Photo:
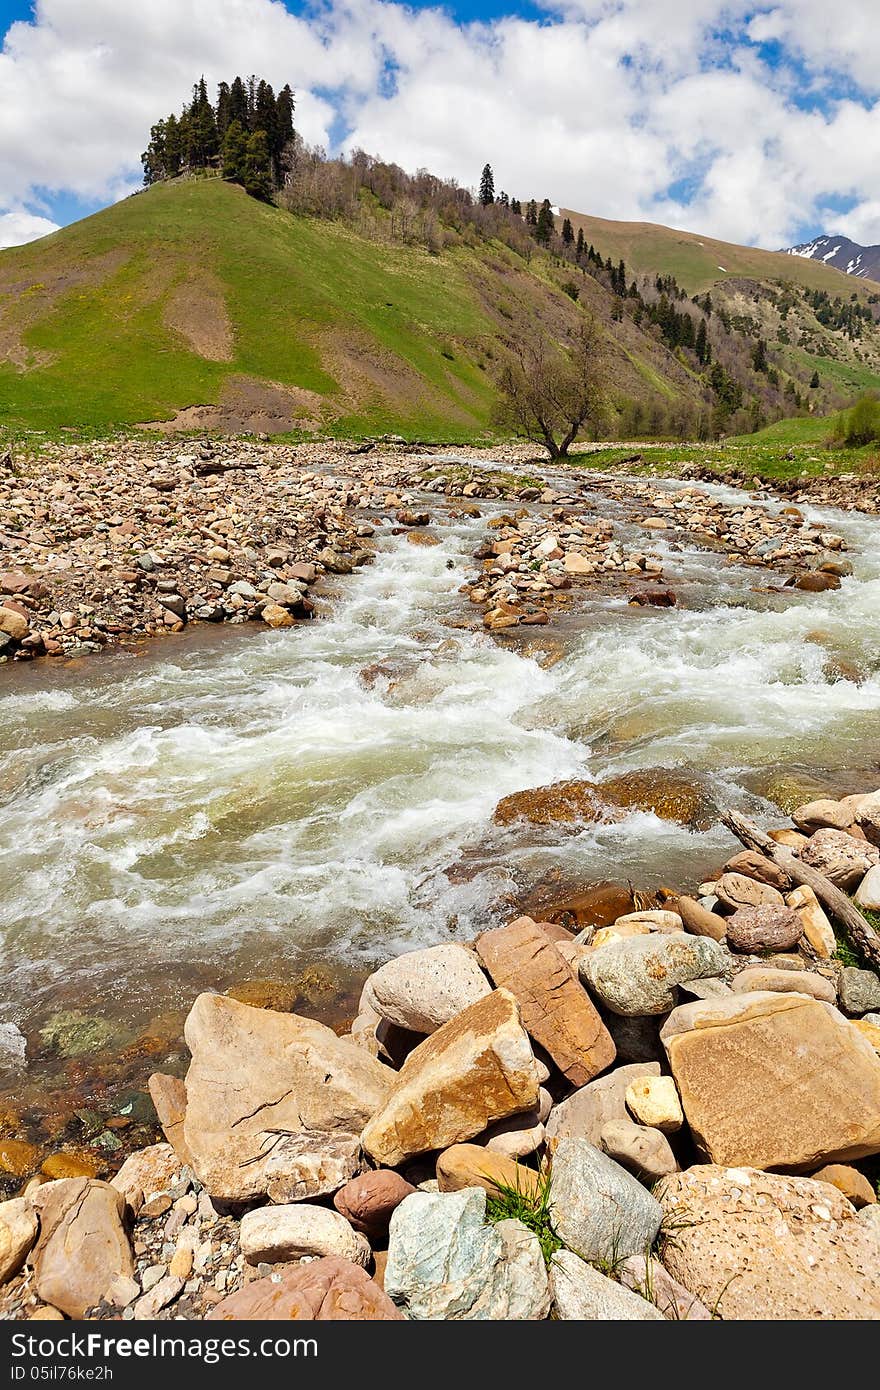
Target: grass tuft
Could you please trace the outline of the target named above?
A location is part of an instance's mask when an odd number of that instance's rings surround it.
[[[550,1210],[550,1169],[545,1166],[538,1175],[537,1187],[533,1188],[530,1181],[534,1175],[531,1169],[522,1169],[523,1173],[528,1175],[524,1184],[520,1182],[518,1171],[515,1183],[510,1185],[491,1176],[490,1181],[495,1185],[497,1192],[488,1194],[486,1207],[487,1219],[493,1223],[508,1219],[518,1219],[537,1237],[545,1263],[549,1267],[554,1254],[561,1248],[563,1243],[553,1227]]]

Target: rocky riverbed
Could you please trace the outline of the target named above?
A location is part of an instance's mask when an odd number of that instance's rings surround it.
[[[544,624],[572,598],[571,589],[618,587],[634,604],[675,603],[653,542],[660,536],[675,545],[684,534],[733,558],[781,574],[786,582],[815,591],[834,586],[848,571],[842,538],[812,526],[794,504],[769,517],[761,508],[723,502],[695,486],[673,500],[648,482],[590,479],[643,529],[641,545],[624,544],[609,521],[585,506],[581,479],[547,484],[515,476],[528,466],[526,450],[465,450],[453,457],[414,454],[403,445],[303,445],[210,441],[188,445],[132,440],[45,448],[36,458],[0,459],[0,662],[86,654],[114,644],[181,632],[187,624],[258,621],[274,629],[313,616],[312,585],[327,576],[346,574],[371,559],[377,526],[411,530],[415,543],[430,516],[417,500],[440,495],[474,508],[478,499],[508,498],[520,505],[514,515],[493,517],[494,534],[476,553],[483,566],[467,590],[490,630]],[[854,506],[870,505],[869,489],[850,489]]]
[[[577,933],[523,915],[478,937],[398,954],[367,978],[350,1032],[340,1035],[315,1020],[206,992],[195,1000],[185,1024],[189,1063],[184,1080],[156,1073],[149,1087],[165,1140],[131,1154],[111,1181],[39,1173],[0,1208],[2,1311],[6,1318],[415,1319],[871,1319],[880,1316],[880,1167],[880,974],[838,959],[834,923],[802,878],[802,866],[870,912],[880,911],[880,792],[805,803],[771,833],[769,855],[745,850],[720,867],[695,898],[671,892],[602,926],[593,921]],[[880,940],[866,920],[869,951],[880,962]],[[774,844],[792,855],[774,862]]]
[[[869,816],[878,716],[875,535],[851,496],[839,512],[817,511],[810,495],[541,469],[519,455],[413,454],[402,446],[159,445],[142,442],[50,450],[48,470],[6,476],[2,609],[28,627],[5,637],[2,699],[0,915],[7,952],[0,1038],[0,1165],[12,1252],[5,1317],[70,1315],[69,1268],[57,1250],[78,1249],[80,1204],[115,1251],[110,1279],[82,1305],[104,1316],[204,1317],[228,1295],[257,1298],[240,1317],[280,1306],[303,1316],[616,1316],[640,1290],[666,1316],[752,1316],[702,1277],[718,1253],[713,1202],[745,1203],[738,1239],[748,1246],[768,1201],[794,1230],[812,1222],[823,1261],[861,1227],[838,1224],[853,1213],[814,1191],[816,1169],[842,1162],[850,1207],[877,1181],[869,1141],[825,1135],[873,1133],[872,1061],[852,1036],[874,1040],[877,975],[836,943],[828,913],[767,859],[735,855],[719,813],[732,804],[779,828],[781,840],[872,908],[877,837]],[[585,1210],[596,1204],[582,1164],[650,1196],[653,1181],[679,1185],[708,1233],[699,1277],[682,1271],[668,1248],[679,1214],[625,1260],[572,1232],[551,1201],[553,1161],[559,1212],[573,1183]],[[204,1105],[218,1017],[232,1040],[228,1076],[246,1064],[250,1037],[262,1037],[259,1072],[277,1080],[281,1120],[236,1157],[240,1117]],[[746,1147],[713,1145],[707,1077],[731,1079],[726,1049],[700,1057],[710,1040],[729,1039],[804,1103],[791,1130],[778,1103],[752,1145],[755,1079],[725,1111]],[[440,1249],[473,1251],[460,1299],[423,1268],[422,1226]],[[481,1199],[489,1153],[499,1178],[538,1189],[527,1240],[498,1186]],[[404,1199],[458,1195],[459,1207],[422,1205],[403,1232],[387,1300],[379,1284]],[[555,1133],[551,1117],[579,1096],[602,1098],[602,1123]],[[314,1110],[306,1054],[340,1069],[331,1109]],[[796,1291],[780,1316],[842,1316],[843,1302],[820,1290],[813,1312]],[[804,1034],[822,1046],[802,1077],[782,1067]],[[487,1078],[487,1097],[448,1087],[452,1074]],[[689,1002],[722,1012],[672,1032]],[[845,1262],[827,1271],[850,1294],[856,1277]],[[106,1187],[141,1174],[119,1202]],[[839,1110],[839,1092],[861,1097],[854,1112]],[[226,1190],[239,1167],[251,1189]],[[811,1210],[832,1203],[829,1228]]]

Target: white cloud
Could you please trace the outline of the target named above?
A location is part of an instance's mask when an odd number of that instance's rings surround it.
[[[23,211],[11,211],[0,214],[0,249],[23,244],[47,235],[59,229],[57,224],[46,218]]]
[[[346,144],[473,184],[486,158],[495,166],[496,186],[609,217],[666,221],[727,239],[779,246],[824,220],[836,197],[854,200],[855,207],[828,227],[880,242],[880,212],[871,175],[880,162],[880,34],[874,21],[875,0],[850,0],[831,8],[825,0],[772,0],[756,15],[754,0],[549,0],[542,24],[513,17],[461,27],[443,10],[416,10],[384,0],[330,0],[311,15],[292,16],[278,0],[143,0],[137,7],[110,0],[38,0],[35,23],[12,25],[0,58],[0,184],[8,209],[39,208],[45,193],[70,192],[82,199],[110,200],[132,185],[151,121],[179,105],[203,70],[210,84],[235,72],[257,71],[278,85],[289,79],[298,92],[298,126],[307,140],[327,144],[338,115],[352,131]],[[782,45],[783,63],[760,45]]]

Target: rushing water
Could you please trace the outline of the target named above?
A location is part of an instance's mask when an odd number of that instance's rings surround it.
[[[534,632],[536,646],[564,640],[563,656],[548,668],[520,649],[453,625],[469,607],[458,592],[485,521],[441,521],[433,548],[388,537],[374,563],[346,581],[327,617],[304,628],[244,637],[228,632],[195,635],[148,654],[116,653],[67,670],[47,663],[0,674],[0,924],[4,949],[0,1022],[17,1022],[29,1036],[58,1008],[78,1007],[114,1020],[133,1037],[156,1015],[187,1003],[196,990],[254,977],[288,977],[319,962],[344,983],[394,950],[472,932],[489,918],[502,890],[560,869],[569,881],[694,882],[728,847],[722,831],[690,832],[645,813],[562,837],[490,826],[494,804],[509,792],[575,775],[598,779],[634,768],[677,767],[702,780],[717,804],[761,805],[762,776],[774,767],[812,769],[847,791],[868,781],[880,755],[880,559],[877,522],[832,514],[830,524],[847,535],[856,572],[837,592],[815,595],[762,593],[765,572],[728,566],[715,554],[657,544],[682,604],[670,610],[643,610],[598,597],[579,621]],[[446,872],[465,858],[470,872]]]

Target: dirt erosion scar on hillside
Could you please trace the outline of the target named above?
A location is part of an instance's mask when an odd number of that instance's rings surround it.
[[[880,1317],[880,1209],[875,1188],[880,1138],[880,938],[864,917],[860,941],[874,968],[839,965],[831,922],[804,878],[832,905],[842,883],[871,911],[880,908],[880,791],[804,803],[767,837],[739,818],[737,832],[761,847],[732,856],[698,901],[676,894],[578,934],[523,915],[476,937],[399,954],[367,977],[351,1032],[341,1036],[310,1018],[204,992],[193,1003],[184,1029],[190,1059],[184,1080],[155,1073],[149,1087],[166,1139],[131,1154],[109,1183],[87,1176],[33,1179],[0,1208],[2,1313],[9,1318],[357,1320],[868,1319]]]

